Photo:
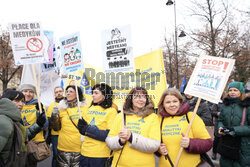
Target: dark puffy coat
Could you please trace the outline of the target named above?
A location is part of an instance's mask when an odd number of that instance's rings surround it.
[[[221,127],[227,127],[231,128],[235,131],[235,135],[241,137],[241,148],[240,159],[239,161],[235,161],[233,166],[238,166],[245,167],[250,166],[250,106],[249,108],[250,102],[250,96],[243,101],[241,101],[237,99],[233,99],[225,98],[222,105],[219,118],[218,119],[218,128]],[[246,120],[244,124],[244,126],[240,126],[240,125],[242,118],[242,112],[244,107],[247,107],[246,114]],[[232,166],[232,160],[223,158],[223,166],[227,166],[228,167]]]
[[[13,122],[20,122],[21,120],[21,116],[20,112],[14,103],[9,100],[10,99],[3,98],[1,99],[0,100],[0,159],[2,163],[6,163],[8,160],[10,155],[11,155],[13,140],[14,130],[14,126]]]
[[[211,113],[209,109],[209,107],[206,101],[205,100],[201,100],[201,101],[198,108],[197,114],[203,121],[206,126],[211,126],[213,125]],[[188,102],[190,106],[190,111],[193,111],[195,107],[196,103],[198,99],[199,98],[194,97],[190,99],[187,99],[186,96],[184,102]]]

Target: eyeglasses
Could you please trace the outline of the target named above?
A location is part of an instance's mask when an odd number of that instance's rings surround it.
[[[136,99],[147,99],[147,96],[145,95],[133,95],[133,98]]]

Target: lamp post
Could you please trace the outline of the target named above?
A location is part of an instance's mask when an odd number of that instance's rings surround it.
[[[178,53],[177,37],[177,32],[176,17],[176,4],[174,0],[174,2],[171,0],[167,0],[169,1],[165,4],[169,6],[174,4],[174,25],[175,29],[174,34],[175,32],[174,36],[175,36],[174,42],[175,40],[175,51],[176,67],[176,73],[177,81],[176,88],[179,89],[179,71],[178,60],[178,56],[177,51]],[[183,30],[181,30],[181,35],[180,33],[179,37],[182,37],[186,36]]]

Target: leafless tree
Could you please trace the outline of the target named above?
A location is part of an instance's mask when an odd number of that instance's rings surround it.
[[[4,31],[1,35],[0,33],[0,79],[2,82],[2,87],[4,91],[7,88],[8,84],[13,77],[17,74],[21,72],[21,70],[22,66],[16,66],[14,63],[14,61],[12,49],[10,45],[10,38],[9,33],[5,32]]]

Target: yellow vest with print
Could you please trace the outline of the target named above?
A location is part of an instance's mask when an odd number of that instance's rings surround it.
[[[94,106],[94,105],[89,108],[87,113],[83,115],[83,117],[89,125],[94,126],[100,130],[105,130],[110,129],[117,114],[117,110],[112,107],[105,109],[98,105]],[[102,141],[96,140],[87,136],[85,136],[84,141],[81,148],[81,154],[84,156],[89,157],[93,157],[100,158],[109,157],[110,153],[110,149],[107,147],[106,143]]]
[[[57,107],[58,105],[58,103],[56,102],[52,102],[48,108],[47,112],[46,113],[47,118],[50,118],[52,114],[53,110],[54,106],[55,108],[55,103]],[[51,130],[51,135],[59,135],[59,131],[54,131],[52,128]]]
[[[81,141],[81,135],[75,125],[77,126],[79,118],[80,118],[80,114],[78,111],[78,107],[73,107],[75,108],[68,108],[65,110],[59,110],[59,116],[61,123],[61,128],[59,132],[58,142],[58,146],[57,148],[62,151],[69,152],[80,152],[82,142]],[[86,114],[87,106],[84,106],[80,108],[82,112],[82,116],[85,112]],[[71,116],[72,121],[70,119]],[[74,124],[72,123],[73,120]]]
[[[162,126],[162,136],[163,142],[166,146],[170,157],[173,163],[174,163],[177,157],[180,147],[181,138],[182,138],[181,132],[186,133],[188,126],[186,115],[181,115],[183,116],[177,116],[164,118],[164,120]],[[201,118],[197,115],[196,115],[194,120],[188,137],[191,138],[207,139],[211,138],[209,134],[206,129],[205,125]],[[200,154],[195,154],[187,153],[184,149],[181,155],[181,157],[179,161],[178,167],[186,167],[188,163],[188,167],[196,167],[200,162]],[[159,167],[171,167],[171,166],[168,160],[166,160],[164,156],[161,156],[159,162]],[[191,120],[193,112],[188,112],[188,116],[189,120]],[[158,118],[161,122],[162,117]]]
[[[154,140],[159,140],[160,142],[160,125],[157,114],[152,113],[144,118],[136,115],[126,115],[126,126],[131,132]],[[138,166],[147,167],[154,167],[155,165],[155,160],[154,153],[145,153],[135,149],[129,147],[129,142],[127,142],[124,147],[122,154],[118,163],[118,167],[134,167]],[[122,125],[121,114],[118,114],[112,127],[110,131],[109,136],[118,136],[118,134],[122,128]],[[115,166],[121,151],[122,150],[119,150],[114,152],[114,156],[112,164],[112,166]]]
[[[36,123],[37,119],[37,113],[36,113],[37,111],[35,105],[36,104],[31,104],[33,105],[24,105],[22,109],[21,114],[22,120],[25,127],[26,128],[28,128],[35,123]],[[45,141],[43,133],[43,130],[42,130],[31,140],[38,142],[40,142]],[[44,110],[46,111],[45,107]]]

